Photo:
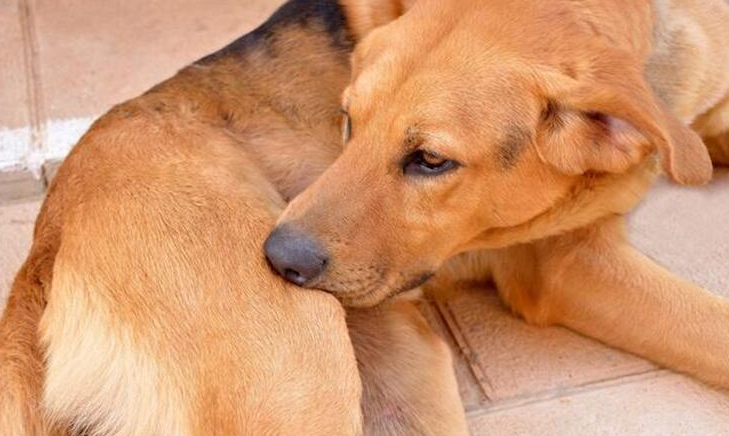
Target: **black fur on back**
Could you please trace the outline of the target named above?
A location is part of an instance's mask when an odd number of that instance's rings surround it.
[[[318,31],[325,31],[331,38],[333,47],[343,51],[350,51],[353,45],[353,41],[351,37],[342,8],[336,0],[289,0],[275,11],[269,19],[251,32],[241,37],[219,50],[197,61],[196,64],[205,64],[223,56],[238,54],[242,55],[251,47],[269,46],[272,40],[274,40],[279,29],[290,26],[299,26],[305,28],[314,28]]]

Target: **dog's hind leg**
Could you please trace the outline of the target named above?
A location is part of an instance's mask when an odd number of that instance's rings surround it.
[[[449,348],[432,330],[413,303],[405,300],[394,300],[369,309],[353,309],[348,311],[347,321],[358,364],[363,387],[362,403],[366,436],[427,435],[455,436],[468,434],[464,411],[459,395]]]
[[[711,384],[729,388],[729,301],[675,276],[630,246],[625,238],[623,217],[612,217],[591,227],[530,244],[502,250],[494,264],[494,277],[500,292],[507,303],[528,320],[542,324],[560,324],[616,347],[642,356],[673,369],[688,373]]]
[[[42,412],[40,404],[43,380],[43,360],[39,349],[37,333],[39,320],[43,312],[44,305],[41,285],[26,277],[27,266],[18,275],[14,283],[3,318],[0,322],[0,435],[27,436],[45,436],[66,434],[62,431],[52,427]]]

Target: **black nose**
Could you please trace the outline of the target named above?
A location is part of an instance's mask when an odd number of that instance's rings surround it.
[[[328,261],[328,255],[315,239],[302,232],[297,230],[289,224],[284,224],[274,229],[265,242],[264,248],[267,259],[278,273],[287,280],[300,286],[304,286],[324,271]]]

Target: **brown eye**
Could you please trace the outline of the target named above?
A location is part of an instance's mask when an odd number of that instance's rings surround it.
[[[460,164],[456,161],[444,158],[434,153],[423,150],[417,150],[404,158],[402,166],[403,172],[407,175],[432,176],[439,175],[454,169],[458,168]]]
[[[446,161],[447,160],[439,156],[429,152],[423,151],[420,156],[420,160],[421,160],[423,164],[427,165],[429,167],[434,168],[442,165]]]
[[[342,124],[341,128],[342,134],[342,141],[345,145],[349,140],[351,136],[351,119],[348,113],[345,109],[340,109],[342,116]]]

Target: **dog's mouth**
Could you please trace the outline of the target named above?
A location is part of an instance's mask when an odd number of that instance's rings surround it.
[[[426,283],[435,273],[431,271],[427,271],[415,275],[403,282],[394,286],[378,281],[356,289],[346,286],[337,286],[332,284],[324,283],[318,284],[315,288],[330,293],[340,300],[343,305],[349,307],[369,307],[374,306],[384,301],[412,290]]]

